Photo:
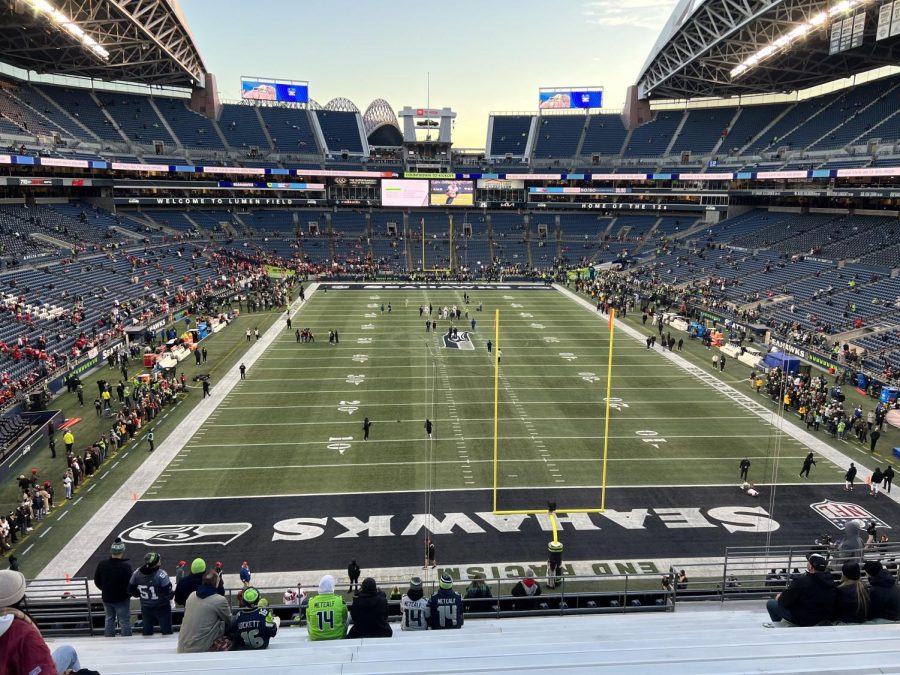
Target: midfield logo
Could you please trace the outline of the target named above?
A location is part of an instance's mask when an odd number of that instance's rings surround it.
[[[123,543],[142,544],[152,548],[159,547],[210,545],[227,545],[251,529],[251,524],[243,522],[233,523],[191,524],[163,525],[153,524],[150,520],[131,527],[120,533]]]
[[[890,529],[890,525],[864,508],[854,503],[832,501],[827,499],[810,505],[813,511],[822,516],[839,530],[843,530],[847,522],[858,519],[860,525],[864,530],[873,520],[877,527]]]
[[[474,350],[475,348],[469,336],[469,332],[460,332],[455,336],[451,337],[444,333],[443,339],[445,348],[465,350]]]

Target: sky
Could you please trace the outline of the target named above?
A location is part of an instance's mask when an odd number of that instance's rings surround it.
[[[310,97],[323,105],[338,95],[352,100],[363,113],[373,99],[384,98],[395,109],[426,106],[428,72],[431,76],[430,107],[451,107],[457,114],[453,137],[455,148],[484,148],[490,111],[535,111],[539,87],[603,86],[605,109],[621,111],[627,87],[634,81],[677,0],[456,0],[444,3],[363,0],[179,0],[209,72],[215,74],[221,101],[238,100],[241,75],[309,81]]]

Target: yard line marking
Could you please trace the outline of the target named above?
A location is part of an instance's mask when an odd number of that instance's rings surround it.
[[[85,491],[88,492],[88,493],[93,490],[96,486],[96,484],[93,484]],[[80,497],[79,500],[80,502]]]
[[[69,512],[69,510],[65,510],[62,514],[60,514],[57,518],[58,521],[62,520]]]
[[[53,526],[51,525],[39,535],[40,540],[41,539],[48,533],[53,529]]]
[[[83,497],[84,496],[80,497],[74,502],[73,501],[73,506],[77,505],[83,498]],[[88,491],[90,491],[89,489]]]
[[[851,463],[851,459],[819,438],[781,416],[776,416],[775,410],[766,407],[682,357],[672,352],[655,350],[658,354],[708,386],[712,390],[731,399],[736,404],[760,417],[765,422],[767,427],[783,434],[787,434],[801,443],[807,448],[816,452],[823,458],[832,462],[844,470],[848,469]],[[587,301],[558,284],[553,284],[554,288],[563,295],[571,299],[581,306],[591,310],[596,319],[604,317],[594,314],[594,309]],[[645,338],[642,333],[621,322],[618,329],[636,341],[643,342]],[[894,494],[884,493],[894,501],[900,504],[900,492]],[[859,464],[858,471],[863,474],[871,473],[872,469]]]
[[[335,463],[333,464],[269,465],[261,466],[200,467],[171,469],[171,473],[181,473],[215,471],[266,470],[348,468],[349,464]],[[688,462],[692,461],[701,462],[733,460],[734,456],[724,457],[633,457],[608,458],[608,462],[670,462],[675,461]],[[460,459],[447,459],[449,460],[396,461],[353,463],[353,467],[417,466],[437,464],[456,465],[460,464]],[[598,463],[598,457],[586,457],[582,458],[556,458],[552,460],[531,458],[527,459],[504,459],[502,463],[543,463],[549,467],[559,463]],[[466,464],[493,464],[493,459],[465,459]],[[782,459],[802,459],[806,456],[802,454],[795,456],[782,456]],[[751,455],[747,458],[762,460],[767,457]],[[723,486],[734,487],[734,484],[728,483]],[[795,483],[799,485],[805,485],[810,483]],[[359,493],[363,494],[376,494],[374,493]],[[270,494],[261,496],[274,496]],[[197,499],[192,497],[184,499]]]
[[[32,549],[35,544],[33,543],[32,543],[23,551],[23,555],[25,555]]]
[[[333,404],[322,405],[318,404],[297,404],[293,405],[241,406],[229,406],[222,409],[230,410],[276,410],[334,408]],[[676,401],[668,400],[639,400],[635,401],[630,399],[632,403],[647,404],[655,404],[664,403],[681,405],[686,404],[701,404],[708,405],[717,404],[730,405],[734,402],[727,400],[688,400],[680,399]],[[596,409],[598,404],[594,401],[588,401],[583,399],[575,400],[561,400],[555,399],[543,401],[524,401],[523,405],[545,405],[549,404],[586,405]],[[393,403],[389,402],[381,403],[374,402],[365,404],[369,407],[421,407],[421,402],[403,403]],[[460,405],[474,405],[483,406],[487,401],[477,401],[471,400]],[[532,417],[532,419],[558,419],[556,418],[546,418]],[[678,419],[691,419],[679,415]],[[533,388],[542,390],[545,388]],[[704,415],[703,419],[708,419]]]
[[[97,511],[80,530],[76,536],[71,537],[39,574],[37,578],[60,578],[66,570],[81,568],[108,537],[117,523],[128,514],[133,505],[131,498],[132,493],[140,494],[153,485],[166,466],[182,449],[186,441],[205,423],[207,418],[221,404],[222,400],[239,381],[238,371],[232,368],[219,379],[212,391],[212,397],[198,402],[185,418],[159,445],[152,457],[143,462],[130,476],[128,483],[121,486],[108,501],[104,508]],[[276,322],[243,354],[243,361],[251,369],[264,351],[280,336],[281,326]],[[295,314],[302,308],[299,298],[293,302],[289,311]],[[307,286],[307,298],[311,297],[319,287],[315,282]]]
[[[228,443],[196,444],[191,448],[261,447],[276,446],[294,446],[321,445],[323,441],[294,441],[296,442]],[[758,438],[767,439],[771,438],[771,434],[744,434],[724,435],[720,434],[708,435],[676,435],[666,434],[665,438],[690,439],[710,438],[715,439],[740,438]],[[603,440],[603,435],[591,435],[589,436],[544,436],[543,438],[549,440]],[[420,443],[422,438],[409,438],[407,439],[379,439],[366,441],[368,444],[389,443]],[[640,438],[632,435],[610,436],[609,439],[640,441]],[[498,440],[532,440],[530,436],[500,436]],[[468,437],[469,441],[492,441],[494,436],[483,436],[481,437]],[[442,439],[434,438],[434,443],[444,443],[455,442],[453,438]]]

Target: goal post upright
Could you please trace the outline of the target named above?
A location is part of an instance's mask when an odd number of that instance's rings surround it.
[[[613,368],[615,310],[610,307],[609,322],[609,341],[604,423],[600,503],[599,508],[565,508],[561,506],[552,511],[548,509],[498,509],[499,473],[498,435],[499,393],[499,357],[498,352],[500,311],[496,309],[495,318],[494,377],[494,417],[493,454],[493,513],[500,516],[515,515],[550,515],[555,541],[557,525],[555,513],[578,514],[603,514],[606,509],[606,491],[609,444],[609,429]]]
[[[495,333],[494,346],[492,351],[494,358],[494,405],[493,428],[493,510],[497,513],[497,502],[499,470],[498,443],[499,396],[499,338],[500,312],[499,308],[495,310]]]
[[[610,306],[609,313],[609,351],[608,358],[605,406],[604,434],[601,487],[601,499],[600,512],[605,511],[609,436],[609,428],[612,378],[613,370],[613,351],[615,310]]]

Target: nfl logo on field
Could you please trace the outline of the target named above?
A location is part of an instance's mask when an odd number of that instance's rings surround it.
[[[858,519],[866,528],[873,520],[877,527],[891,529],[887,523],[864,508],[854,503],[833,501],[827,499],[810,505],[813,511],[825,518],[839,530],[843,530],[847,522]]]

